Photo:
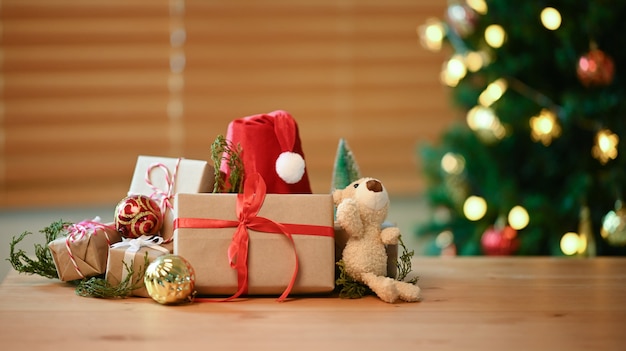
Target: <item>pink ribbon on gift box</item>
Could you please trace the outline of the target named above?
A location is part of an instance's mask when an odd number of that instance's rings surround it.
[[[266,185],[259,173],[254,173],[247,176],[242,194],[237,194],[236,211],[238,221],[231,220],[196,218],[175,218],[174,223],[174,229],[183,228],[222,228],[237,227],[228,249],[228,259],[231,267],[237,271],[238,290],[230,297],[223,301],[228,301],[247,293],[248,287],[248,267],[247,263],[248,255],[249,236],[248,229],[264,232],[282,234],[287,237],[293,249],[295,261],[294,271],[288,285],[277,300],[282,302],[286,299],[295,284],[298,272],[298,256],[294,241],[291,233],[307,235],[334,236],[334,228],[327,226],[279,223],[257,215],[263,204],[266,193]]]
[[[89,235],[97,235],[97,230],[102,230],[105,236],[108,245],[111,245],[110,239],[105,229],[115,230],[114,226],[100,223],[100,218],[98,216],[92,220],[86,220],[70,225],[66,229],[68,233],[66,237],[65,243],[69,258],[78,274],[83,278],[85,278],[78,265],[73,254],[72,255],[71,245],[76,241],[80,240]]]

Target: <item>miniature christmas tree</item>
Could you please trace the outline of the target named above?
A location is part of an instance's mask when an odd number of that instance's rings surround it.
[[[338,145],[334,165],[332,183],[332,190],[344,188],[354,181],[362,177],[358,165],[352,152],[346,140],[341,138]]]
[[[541,2],[494,0],[450,1],[443,20],[430,20],[418,29],[424,47],[435,50],[445,47],[452,50],[441,75],[442,82],[449,86],[454,108],[460,112],[463,120],[450,126],[436,145],[423,145],[420,149],[424,175],[428,182],[425,194],[432,208],[431,220],[417,227],[417,234],[430,242],[428,253],[438,253],[452,246],[458,254],[541,255],[617,255],[626,254],[626,211],[620,207],[626,191],[626,144],[619,139],[626,140],[626,50],[621,39],[626,27],[626,2],[560,0],[549,2],[550,8]]]

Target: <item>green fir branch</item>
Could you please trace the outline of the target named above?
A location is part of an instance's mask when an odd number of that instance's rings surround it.
[[[412,272],[412,265],[411,260],[414,255],[414,250],[409,251],[400,237],[398,237],[398,244],[402,248],[402,252],[397,261],[396,265],[398,272],[396,280],[400,281],[404,281],[408,275]],[[419,278],[417,276],[407,281],[407,282],[412,284],[416,284]]]
[[[339,270],[339,275],[336,281],[336,287],[340,289],[339,292],[339,297],[344,299],[348,298],[351,299],[362,298],[363,296],[368,295],[373,293],[370,288],[366,285],[354,279],[346,273],[345,268],[345,264],[343,260],[339,260],[336,264]]]
[[[134,279],[135,274],[133,266],[135,260],[131,260],[130,265],[123,261],[124,268],[127,273],[126,277],[118,284],[114,285],[102,277],[92,277],[88,279],[84,279],[80,281],[76,288],[75,293],[80,296],[84,297],[105,298],[109,299],[116,298],[125,298],[131,295],[132,291],[141,287],[144,277],[146,269],[149,264],[148,254],[146,251],[144,258],[144,265],[140,267],[137,277]]]
[[[24,250],[20,249],[16,249],[16,245],[23,241],[25,237],[33,233],[26,231],[17,237],[13,237],[10,243],[10,254],[8,260],[13,268],[20,273],[41,275],[41,276],[52,279],[58,278],[58,274],[52,254],[48,248],[48,244],[58,238],[64,236],[62,234],[71,223],[59,220],[38,232],[45,235],[45,245],[37,244],[34,245],[35,255],[35,259],[30,258]]]
[[[243,161],[241,157],[242,151],[240,144],[235,146],[222,135],[218,135],[211,146],[211,158],[214,164],[215,182],[213,192],[216,193],[239,193],[243,191],[243,180],[244,174]],[[228,168],[230,171],[228,182],[231,188],[227,188],[225,180],[220,170],[220,167],[222,160],[226,160]]]

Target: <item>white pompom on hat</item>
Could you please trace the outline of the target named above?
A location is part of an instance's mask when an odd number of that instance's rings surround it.
[[[294,184],[300,181],[304,174],[305,166],[305,162],[301,155],[289,151],[285,151],[280,154],[276,161],[276,171],[279,177],[289,184]]]

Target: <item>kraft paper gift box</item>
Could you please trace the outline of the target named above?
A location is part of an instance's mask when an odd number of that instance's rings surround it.
[[[175,193],[205,193],[213,191],[214,181],[214,168],[207,161],[178,158],[159,157],[140,155],[137,160],[128,195],[135,194],[150,196],[161,204],[164,198],[173,205]],[[161,236],[167,241],[171,240],[173,233],[172,223],[173,219],[173,212],[168,207],[165,211]]]
[[[112,224],[103,224],[96,221],[83,221],[69,226],[65,237],[57,238],[48,244],[60,280],[65,281],[70,281],[99,275],[105,273],[109,249],[110,245],[120,241],[121,237]]]
[[[129,272],[125,266],[132,267],[133,276],[130,279],[130,284],[136,288],[132,290],[131,295],[142,297],[150,297],[143,280],[143,276],[147,266],[158,257],[170,253],[166,247],[162,246],[163,238],[158,236],[143,236],[135,239],[123,239],[119,242],[111,245],[108,256],[105,279],[111,284],[116,286],[126,279]]]
[[[199,295],[231,295],[236,293],[241,285],[238,281],[238,270],[231,268],[228,253],[232,241],[237,228],[233,227],[220,228],[186,227],[186,222],[198,219],[202,222],[226,221],[237,222],[236,208],[237,194],[178,194],[176,198],[174,244],[174,253],[187,259],[194,268],[196,276],[195,287]],[[291,194],[266,194],[258,215],[282,224],[296,224],[324,228],[325,235],[315,235],[292,233],[298,264],[297,278],[290,292],[294,294],[325,293],[330,292],[334,289],[335,273],[333,219],[333,205],[331,195]],[[295,268],[294,248],[285,234],[265,232],[248,229],[249,241],[247,261],[248,279],[247,295],[272,295],[285,293]]]

